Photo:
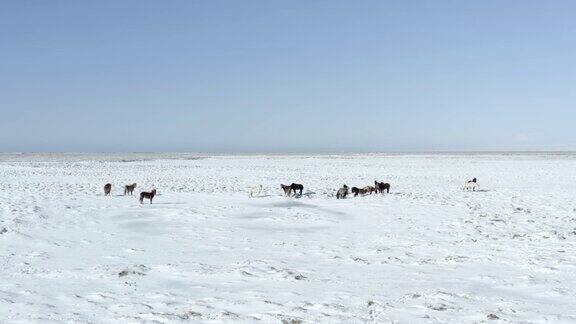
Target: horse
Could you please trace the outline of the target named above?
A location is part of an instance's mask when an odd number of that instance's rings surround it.
[[[377,192],[375,187],[371,186],[367,186],[362,189],[364,195],[365,194],[372,194],[372,192]]]
[[[137,185],[138,184],[134,183],[131,185],[125,185],[124,191],[124,195],[131,194],[129,195],[133,195],[133,192]]]
[[[297,191],[299,192],[298,195],[301,196],[303,192],[303,185],[301,184],[292,183],[292,184],[288,186],[281,184],[281,188],[282,188],[286,196],[290,196],[291,192],[293,191],[295,196]]]
[[[462,189],[465,191],[476,191],[479,187],[478,183],[476,178],[473,179],[468,181],[464,184],[464,185]]]
[[[111,194],[112,186],[112,184],[108,183],[106,184],[105,184],[104,188],[104,192],[105,196],[107,196]]]
[[[260,185],[256,187],[251,187],[247,188],[248,193],[251,198],[255,197],[259,197],[263,191],[263,187],[264,186]]]
[[[338,190],[336,196],[337,199],[345,199],[348,194],[348,186],[344,184],[343,187]]]
[[[380,183],[376,181],[374,181],[375,186],[376,190],[376,193],[384,193],[384,191],[385,189],[387,193],[389,193],[390,187],[390,185],[391,184],[382,182]]]
[[[154,197],[156,194],[156,189],[153,189],[149,192],[141,192],[140,195],[140,203],[142,204],[144,199],[148,199],[150,200],[150,204],[152,204],[152,201]]]
[[[300,196],[301,196],[303,192],[304,186],[301,184],[292,183],[290,186],[292,191],[293,191],[296,196],[296,191],[300,192],[297,194]]]
[[[283,189],[285,197],[286,196],[290,196],[291,191],[292,189],[290,185],[287,185],[281,184],[281,188]]]

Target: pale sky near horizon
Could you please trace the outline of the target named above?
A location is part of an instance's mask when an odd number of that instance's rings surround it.
[[[503,150],[576,150],[576,65],[576,1],[326,1],[207,1],[70,1],[0,1],[0,151],[83,151],[323,152],[332,151]]]

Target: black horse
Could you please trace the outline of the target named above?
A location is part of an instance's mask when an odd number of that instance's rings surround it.
[[[301,196],[303,192],[304,186],[301,184],[292,183],[290,186],[292,191],[293,191],[295,195],[297,190],[299,192],[298,195]]]

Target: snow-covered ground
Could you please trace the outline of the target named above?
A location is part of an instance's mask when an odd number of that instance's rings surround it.
[[[470,323],[475,322],[576,322],[576,154],[461,154],[261,156],[210,156],[165,154],[87,155],[0,155],[0,322],[74,321],[103,323],[116,322],[238,321],[245,322],[397,322],[401,323],[432,322]],[[375,179],[392,183],[391,194],[336,200],[334,194],[341,185],[356,186],[371,185]],[[299,199],[281,197],[280,183],[303,183],[305,195]],[[153,204],[140,205],[136,194],[153,186],[159,190]],[[480,192],[462,192],[461,187],[464,179],[479,178]],[[245,188],[262,184],[265,190],[261,197],[249,198]],[[139,183],[135,196],[123,196],[122,184]],[[114,184],[113,196],[105,197],[102,188],[107,181]]]

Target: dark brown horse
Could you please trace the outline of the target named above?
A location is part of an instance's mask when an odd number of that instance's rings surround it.
[[[387,193],[389,193],[390,187],[390,185],[391,184],[382,182],[380,183],[376,181],[374,181],[377,194],[378,193],[384,193],[384,191],[385,189]]]
[[[286,196],[290,196],[290,195],[293,190],[295,196],[298,190],[299,193],[298,193],[301,197],[303,190],[303,185],[294,183],[292,183],[292,184],[288,186],[281,184],[281,188],[283,189],[284,193]]]
[[[152,201],[154,197],[156,194],[156,189],[154,189],[149,192],[141,192],[140,195],[140,203],[142,204],[144,199],[148,199],[150,200],[150,204],[152,204]]]
[[[104,192],[105,196],[107,196],[111,194],[112,186],[112,184],[108,183],[106,184],[105,184],[104,188]]]

